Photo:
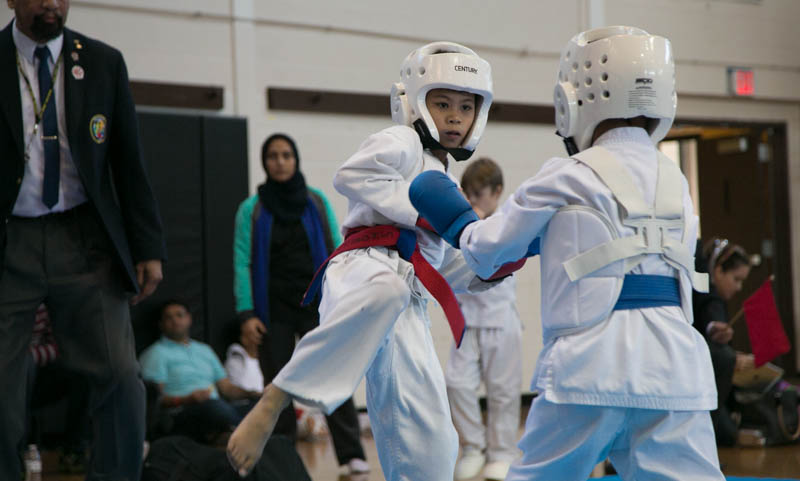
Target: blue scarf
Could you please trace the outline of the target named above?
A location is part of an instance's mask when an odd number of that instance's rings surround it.
[[[271,238],[271,233],[274,217],[263,205],[259,205],[259,214],[253,225],[251,267],[251,281],[253,292],[254,309],[258,317],[263,321],[265,325],[269,327],[269,274]],[[300,219],[308,238],[315,271],[325,261],[329,253],[325,241],[325,236],[323,224],[320,214],[310,197],[307,197],[307,203]]]

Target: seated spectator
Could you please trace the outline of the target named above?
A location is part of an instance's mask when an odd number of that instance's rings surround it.
[[[237,342],[234,342],[228,347],[224,366],[229,380],[236,386],[248,392],[261,392],[264,388],[264,378],[260,367],[259,350],[259,345],[252,337],[243,335],[240,329],[237,329]],[[255,403],[257,399],[249,398],[232,401],[232,403],[242,415],[246,414]]]
[[[743,248],[730,242],[726,239],[713,238],[702,247],[698,243],[696,268],[699,272],[709,272],[709,293],[693,292],[694,325],[707,340],[713,365],[718,396],[718,408],[711,412],[712,420],[718,445],[729,446],[736,444],[738,433],[738,424],[730,409],[733,403],[733,375],[736,370],[753,368],[753,355],[735,351],[729,344],[735,333],[730,323],[727,304],[742,288],[743,283],[749,275],[751,267],[749,257]]]
[[[173,434],[184,434],[202,442],[214,442],[219,435],[228,433],[241,421],[242,416],[227,400],[235,400],[260,397],[261,391],[249,391],[236,386],[228,378],[216,354],[209,345],[191,339],[189,335],[192,319],[188,306],[181,301],[169,300],[161,307],[159,326],[163,336],[141,354],[142,377],[159,385],[162,394],[161,404],[168,408],[174,422]]]

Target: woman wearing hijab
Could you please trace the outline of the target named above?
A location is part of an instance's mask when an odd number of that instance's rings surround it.
[[[294,140],[284,134],[272,134],[262,145],[261,157],[267,180],[258,187],[258,192],[241,203],[236,216],[234,247],[234,291],[242,335],[259,344],[260,364],[266,381],[270,380],[290,359],[297,339],[319,324],[318,299],[307,306],[301,306],[302,297],[316,270],[341,241],[338,225],[328,200],[320,190],[307,186],[299,165],[300,159]],[[357,414],[351,398],[327,418],[339,464],[348,466],[351,472],[367,472],[368,467],[360,440]],[[275,432],[296,438],[296,418],[291,404],[280,416]]]

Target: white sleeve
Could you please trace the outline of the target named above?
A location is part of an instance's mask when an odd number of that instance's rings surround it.
[[[479,278],[472,269],[465,261],[464,257],[461,251],[445,243],[444,256],[440,267],[438,270],[447,281],[455,293],[464,293],[473,294],[484,291],[496,285],[499,281],[485,281]]]
[[[408,194],[410,181],[422,168],[422,146],[416,133],[408,127],[395,126],[372,135],[363,142],[358,151],[345,162],[336,173],[334,179],[334,186],[337,191],[352,201],[360,202],[367,205],[385,217],[401,225],[413,227],[419,215],[410,202]]]
[[[234,350],[232,345],[228,350],[224,366],[228,377],[232,384],[241,387],[245,385],[246,376],[245,367],[245,359],[242,352],[235,349]]]
[[[525,181],[504,203],[496,213],[486,219],[469,224],[464,230],[460,238],[460,246],[466,262],[481,278],[490,278],[503,264],[518,260],[526,254],[529,244],[536,238],[542,235],[546,225],[559,208],[569,204],[585,203],[583,192],[583,183],[579,177],[586,175],[574,159],[553,158],[545,164],[537,175]]]

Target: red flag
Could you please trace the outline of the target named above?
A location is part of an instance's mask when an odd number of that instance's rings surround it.
[[[790,344],[782,325],[774,298],[771,279],[768,278],[760,288],[742,304],[754,357],[755,366],[758,367],[772,360],[778,356],[787,353],[790,349]]]

